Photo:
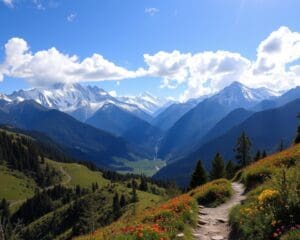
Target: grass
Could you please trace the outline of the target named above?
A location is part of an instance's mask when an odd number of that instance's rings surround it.
[[[229,181],[225,179],[220,179],[201,186],[189,192],[167,200],[149,193],[139,192],[139,202],[135,204],[129,205],[124,215],[116,222],[104,228],[100,228],[94,233],[90,235],[81,237],[78,239],[95,239],[118,240],[135,240],[140,239],[162,240],[181,239],[183,238],[177,235],[183,233],[185,239],[189,240],[193,239],[192,230],[195,226],[198,215],[197,201],[200,202],[205,199],[206,203],[211,206],[215,206],[224,202],[231,196],[231,185]],[[150,199],[156,196],[156,200]]]
[[[126,227],[130,225],[133,225],[140,221],[143,217],[146,211],[161,203],[165,201],[165,197],[141,191],[137,191],[139,202],[131,204],[127,206],[123,210],[123,215],[119,219],[108,226],[100,228],[93,233],[85,236],[79,237],[75,239],[108,239],[112,232]],[[123,187],[119,184],[119,191],[121,191]]]
[[[96,183],[97,182],[99,186],[104,186],[108,184],[109,182],[107,179],[103,178],[102,173],[96,171],[92,171],[85,166],[75,163],[66,163],[56,162],[51,160],[47,160],[47,164],[48,163],[52,166],[59,171],[61,171],[61,167],[64,170],[62,179],[62,183],[67,183],[64,185],[72,187],[78,185],[82,187],[90,187],[92,183]],[[68,175],[64,174],[65,171]],[[71,178],[70,182],[68,179]]]
[[[263,159],[247,167],[237,174],[236,179],[242,181],[246,186],[248,191],[246,199],[243,204],[233,208],[230,214],[230,222],[234,230],[236,237],[240,239],[258,240],[269,239],[300,239],[288,236],[290,229],[297,229],[300,225],[300,173],[300,145],[296,145],[286,150]],[[286,235],[287,237],[282,237]]]
[[[0,199],[5,198],[12,203],[18,201],[23,200],[30,197],[34,195],[35,188],[37,187],[34,181],[26,176],[22,173],[18,171],[8,169],[7,167],[1,165],[0,168]]]
[[[119,170],[118,172],[122,173],[126,173],[143,174],[147,176],[151,176],[153,175],[160,169],[166,165],[166,162],[162,160],[150,160],[146,159],[133,161],[129,161],[125,159],[117,158],[115,158],[115,161],[121,164],[122,167],[123,166],[132,169],[132,171],[128,170]],[[112,165],[112,167],[119,167],[120,165]]]
[[[294,165],[300,158],[300,144],[299,144],[279,153],[271,155],[259,161],[252,164],[245,168],[241,171],[235,176],[235,180],[239,180],[245,184],[247,190],[251,190],[257,186],[259,186],[267,180],[271,178],[271,177],[281,166],[285,166],[289,167]]]
[[[225,202],[231,197],[232,193],[231,182],[226,179],[218,179],[200,186],[196,188],[190,192],[190,195],[196,199],[199,204],[205,205],[211,207],[215,207]]]

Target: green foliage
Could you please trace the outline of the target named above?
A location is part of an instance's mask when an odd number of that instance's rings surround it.
[[[231,184],[227,179],[218,179],[203,185],[202,185],[191,191],[190,195],[194,197],[197,201],[199,204],[206,205],[212,207],[213,207],[217,206],[223,203],[232,195],[232,191]]]
[[[201,161],[198,161],[196,165],[195,169],[192,175],[189,188],[192,189],[203,184],[207,182],[207,174],[203,166]]]
[[[296,226],[298,227],[298,229],[295,227],[294,227],[282,236],[281,235],[280,240],[299,240],[300,238],[300,226]]]
[[[113,211],[114,219],[118,219],[121,215],[121,208],[120,204],[119,195],[118,193],[115,193],[113,200],[113,205],[112,207]]]
[[[225,178],[226,176],[225,170],[225,166],[224,161],[220,153],[217,153],[213,161],[212,162],[212,167],[210,173],[210,180],[220,179],[221,178]]]
[[[230,221],[236,233],[240,239],[258,240],[271,239],[286,239],[281,237],[286,231],[299,225],[300,213],[300,177],[299,173],[300,169],[300,164],[299,162],[295,165],[280,165],[275,169],[269,170],[269,179],[265,180],[258,186],[248,193],[246,201],[232,210],[230,216]],[[259,164],[265,163],[263,159]],[[255,175],[251,175],[252,179]]]
[[[236,172],[237,167],[235,165],[230,159],[227,163],[225,168],[226,176],[227,179],[232,179],[234,176]]]
[[[247,165],[251,162],[251,148],[252,144],[249,138],[244,131],[241,135],[237,140],[237,141],[235,149],[236,155],[236,159],[242,167],[246,166]]]

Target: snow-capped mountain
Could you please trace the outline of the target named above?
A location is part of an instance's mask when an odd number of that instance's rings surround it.
[[[79,120],[84,121],[90,117],[99,109],[105,104],[109,103],[114,104],[121,108],[134,114],[142,118],[149,118],[138,106],[133,104],[122,102],[117,99],[113,97],[108,93],[102,89],[95,86],[83,86],[79,84],[57,84],[52,87],[48,88],[36,88],[28,90],[20,90],[13,93],[7,97],[12,100],[18,101],[29,100],[33,100],[42,105],[48,108],[53,108],[68,113],[73,116]]]
[[[136,105],[141,109],[147,113],[152,115],[161,108],[165,106],[169,101],[166,99],[152,96],[150,93],[146,92],[138,96],[132,97],[134,96],[127,96],[119,97],[118,99],[123,102]]]
[[[261,101],[264,100],[271,99],[280,96],[280,93],[271,90],[266,88],[251,88],[244,85],[238,82],[233,82],[232,84],[226,87],[221,91],[215,95],[209,98],[208,100],[212,102],[216,102],[222,105],[231,106],[232,108],[239,107],[248,108]]]
[[[12,100],[5,95],[0,93],[0,100],[3,100],[7,102],[11,102]]]

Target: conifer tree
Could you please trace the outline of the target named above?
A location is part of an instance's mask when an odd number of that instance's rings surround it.
[[[229,160],[226,165],[225,169],[226,173],[226,177],[227,179],[231,179],[233,178],[236,171],[236,167],[232,161],[230,160]]]
[[[257,161],[261,159],[262,158],[260,150],[259,149],[256,153],[255,158],[254,156],[254,161]]]
[[[136,190],[136,185],[137,185],[135,181],[136,180],[132,180],[132,201],[133,203],[138,202],[138,198]]]
[[[121,216],[120,208],[121,210],[119,198],[118,192],[117,194],[116,192],[113,198],[113,213],[115,221],[117,219]]]
[[[126,206],[126,200],[124,194],[122,194],[120,198],[120,206],[121,208],[125,206]]]
[[[203,166],[201,161],[198,161],[196,165],[195,169],[191,177],[190,184],[189,186],[191,190],[192,189],[203,184],[207,182],[207,174]]]
[[[141,182],[139,188],[139,190],[144,191],[148,191],[148,186],[147,181],[145,177],[146,176],[141,176]]]
[[[212,162],[212,167],[210,173],[210,179],[213,180],[221,178],[224,178],[226,174],[225,171],[225,165],[222,157],[220,153],[217,153],[215,156],[214,160]]]
[[[282,139],[281,140],[278,148],[278,152],[280,152],[284,150],[284,143]]]
[[[241,166],[243,167],[247,165],[251,162],[251,142],[249,138],[244,131],[243,131],[241,135],[237,140],[235,151],[236,153],[236,158],[240,165]]]
[[[266,158],[267,156],[267,154],[265,150],[264,150],[262,154],[262,157],[260,158]]]
[[[297,129],[297,134],[295,139],[294,142],[296,144],[300,143],[300,124]],[[297,117],[300,118],[300,112]]]

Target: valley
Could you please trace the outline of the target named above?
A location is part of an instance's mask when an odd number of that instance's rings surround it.
[[[76,1],[42,0],[0,0],[0,81],[0,240],[300,240],[300,30],[299,17],[300,1],[294,0],[255,1],[251,0],[220,1],[174,0],[155,1],[143,0]]]

